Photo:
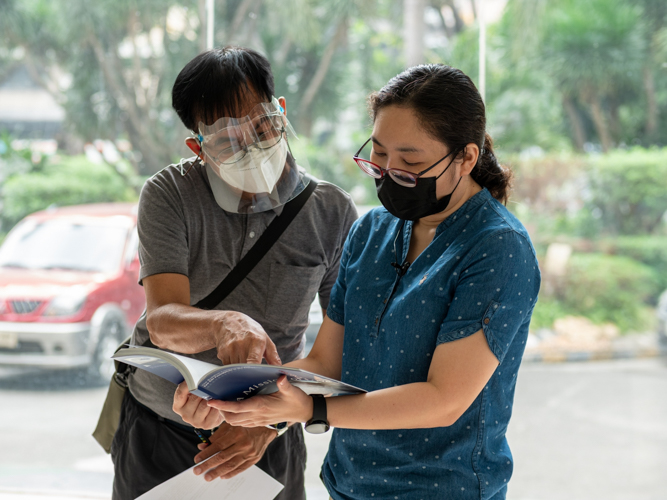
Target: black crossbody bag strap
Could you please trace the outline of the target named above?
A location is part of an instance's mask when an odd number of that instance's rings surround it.
[[[253,246],[224,279],[208,296],[196,303],[194,307],[206,310],[214,309],[240,284],[247,275],[266,254],[299,212],[314,191],[317,186],[317,181],[310,176],[310,181],[306,187],[300,194],[285,205],[281,214],[276,216]]]
[[[248,274],[264,256],[278,239],[296,216],[317,187],[317,181],[308,175],[310,182],[302,192],[284,206],[282,213],[274,219],[253,246],[234,268],[212,292],[193,306],[202,309],[209,310],[214,308],[224,300]],[[130,372],[134,372],[136,368],[117,361],[116,365],[117,379],[125,388],[127,385],[126,377]],[[145,347],[155,347],[149,338],[141,345]],[[129,343],[129,339],[118,347],[120,348]]]
[[[284,206],[282,213],[273,220],[258,240],[248,252],[216,288],[213,292],[193,306],[209,310],[214,308],[224,300],[248,274],[265,255],[286,229],[304,205],[317,186],[317,182],[309,176],[310,181],[304,190]],[[128,376],[135,371],[135,367],[116,361],[115,386],[112,380],[101,415],[93,435],[108,453],[117,430],[122,400],[128,385]],[[149,337],[141,346],[153,346]],[[131,340],[129,337],[118,349],[122,347]]]

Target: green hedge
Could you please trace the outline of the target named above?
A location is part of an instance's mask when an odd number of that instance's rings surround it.
[[[545,328],[551,329],[555,321],[560,318],[570,315],[575,315],[577,312],[566,309],[561,302],[551,297],[546,297],[541,293],[538,301],[533,311],[533,313],[530,326],[533,331],[538,329]]]
[[[609,240],[603,240],[598,242],[596,246],[602,251],[609,254],[628,257],[644,264],[651,268],[654,279],[657,285],[656,291],[651,298],[651,303],[657,303],[657,299],[660,293],[667,288],[667,237],[663,236],[624,236]]]
[[[613,322],[623,331],[642,330],[652,321],[646,315],[646,303],[656,294],[659,287],[651,268],[628,257],[607,255],[598,253],[574,254],[569,263],[568,275],[553,297],[544,297],[543,306],[538,302],[537,320],[543,323],[569,314],[584,316],[596,323]]]
[[[587,210],[598,215],[603,231],[617,234],[633,235],[654,233],[663,226],[663,217],[667,209],[667,148],[659,148],[646,149],[638,147],[626,150],[617,150],[595,158],[588,170],[587,174],[590,191],[590,198],[587,204]]]
[[[83,156],[67,157],[56,157],[47,164],[42,171],[10,177],[2,187],[3,209],[2,213],[3,230],[7,230],[28,214],[44,209],[52,205],[63,206],[87,203],[125,201],[133,201],[136,197],[131,189],[126,186],[118,174],[108,165],[91,163]]]

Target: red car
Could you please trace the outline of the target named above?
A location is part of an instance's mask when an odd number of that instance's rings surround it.
[[[145,306],[145,297],[141,286],[137,283],[140,264],[137,252],[136,205],[111,203],[64,207],[37,212],[23,219],[8,235],[0,249],[0,366],[12,366],[60,368],[88,367],[93,375],[107,379],[113,372],[113,364],[109,357],[118,345],[130,332]]]

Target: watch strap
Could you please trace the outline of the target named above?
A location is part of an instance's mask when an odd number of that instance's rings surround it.
[[[312,421],[328,422],[327,417],[327,408],[326,401],[324,396],[320,394],[314,394],[310,396],[313,400],[313,414],[311,420]]]

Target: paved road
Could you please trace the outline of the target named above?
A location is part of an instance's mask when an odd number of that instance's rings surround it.
[[[520,372],[513,420],[510,426],[509,439],[515,456],[516,470],[510,485],[509,498],[515,500],[667,500],[667,484],[664,480],[667,458],[667,363],[656,359],[588,363],[556,364],[526,364]],[[109,498],[112,473],[109,460],[90,437],[106,388],[86,386],[84,378],[55,373],[17,376],[0,370],[0,499]],[[327,496],[317,477],[322,457],[326,451],[328,436],[308,436],[309,455],[307,485],[310,500],[325,500]]]

